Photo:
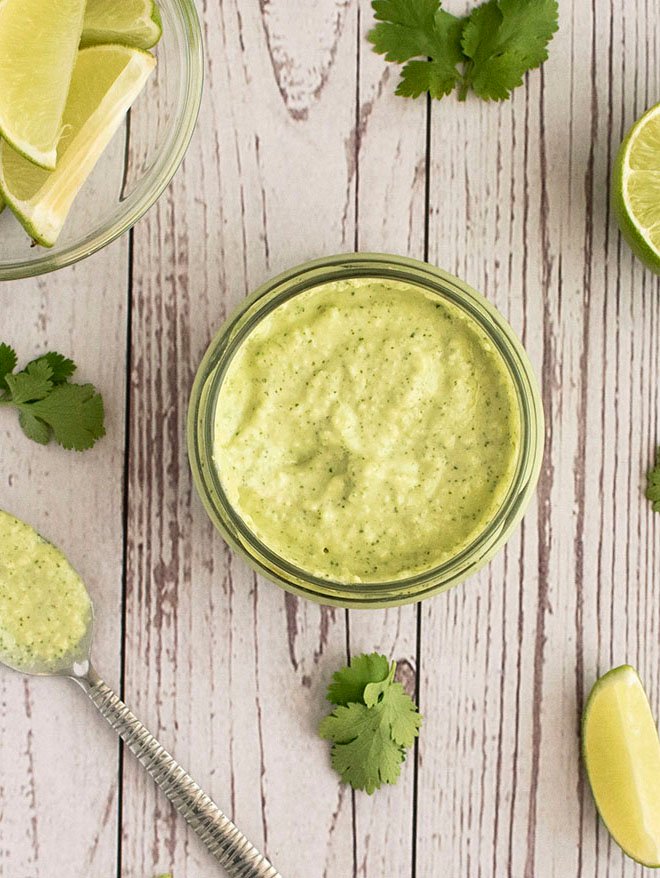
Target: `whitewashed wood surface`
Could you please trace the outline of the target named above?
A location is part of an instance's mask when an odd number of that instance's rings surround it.
[[[96,664],[154,731],[288,878],[598,878],[642,876],[599,826],[579,760],[579,714],[594,676],[625,660],[637,665],[660,715],[660,521],[643,498],[644,474],[660,435],[660,283],[639,265],[621,241],[608,208],[609,170],[623,132],[646,107],[660,100],[660,16],[656,0],[560,0],[560,28],[547,63],[502,105],[448,98],[431,106],[393,96],[397,72],[369,50],[371,11],[367,0],[206,0],[200,5],[207,47],[205,100],[198,130],[176,181],[132,234],[82,265],[38,280],[0,285],[0,335],[27,356],[53,347],[73,356],[106,400],[108,436],[83,457],[29,443],[7,412],[0,421],[0,505],[27,519],[64,548],[88,581],[97,607]],[[481,289],[519,331],[541,379],[547,416],[546,454],[538,491],[523,525],[490,567],[463,586],[415,608],[347,613],[305,603],[256,578],[214,532],[192,490],[184,443],[185,410],[193,376],[206,345],[230,309],[266,277],[308,258],[358,248],[424,257]],[[171,870],[176,878],[210,878],[220,871],[73,686],[64,681],[28,680],[0,670],[0,877],[5,878],[146,878]],[[397,786],[368,797],[342,787],[329,767],[327,746],[315,735],[328,677],[353,652],[376,649],[395,657],[426,718],[418,749]],[[130,131],[133,150],[147,134],[136,117]]]

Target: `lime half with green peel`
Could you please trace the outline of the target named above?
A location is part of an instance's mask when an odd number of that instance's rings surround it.
[[[86,9],[81,42],[81,47],[110,43],[117,43],[138,48],[149,49],[156,45],[162,36],[162,26],[159,8],[154,0],[88,0]]]
[[[70,92],[63,119],[64,131],[58,149],[56,170],[51,172],[36,167],[5,143],[0,144],[0,194],[29,234],[36,242],[49,247],[55,244],[75,197],[131,106],[143,88],[157,61],[152,55],[142,50],[116,45],[105,45],[80,50],[72,79]]]
[[[660,274],[660,102],[637,121],[628,134],[621,147],[614,167],[612,191],[613,206],[622,234],[636,255],[655,273]]]
[[[54,169],[64,112],[81,35],[86,0],[0,0],[0,136],[31,161],[44,168]]]
[[[624,665],[611,670],[597,681],[591,692],[585,709],[583,723],[583,753],[587,772],[598,811],[613,838],[628,856],[648,867],[660,868],[660,741],[646,693],[636,670],[630,666]]]

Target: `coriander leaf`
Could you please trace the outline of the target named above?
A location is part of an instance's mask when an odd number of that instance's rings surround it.
[[[104,422],[104,411],[102,398],[92,385],[61,384],[54,388],[49,396],[30,405],[30,411],[52,428],[56,441],[65,448],[82,451],[92,447],[97,440],[105,435]]]
[[[5,379],[7,375],[13,372],[17,364],[17,356],[14,350],[10,346],[5,343],[0,343],[0,389],[6,389],[7,387]]]
[[[548,57],[547,46],[558,29],[558,0],[499,0],[499,7],[503,16],[499,39],[507,44],[509,51],[517,52],[526,62],[529,69],[538,68]]]
[[[10,394],[12,403],[17,406],[22,404],[45,399],[54,387],[51,381],[52,369],[45,363],[32,362],[25,370],[18,373],[4,376]]]
[[[387,679],[390,669],[389,662],[385,656],[374,653],[372,654],[353,657],[349,665],[333,675],[333,683],[328,687],[327,700],[336,705],[346,705],[352,702],[362,702],[365,688],[370,683],[378,683]]]
[[[373,654],[355,657],[349,666],[336,673],[327,695],[336,706],[330,715],[324,718],[319,727],[319,736],[332,742],[332,764],[346,782],[371,794],[384,783],[396,783],[407,749],[413,744],[422,722],[416,706],[401,684],[393,682],[396,666],[396,662],[389,663],[385,656]]]
[[[378,22],[370,32],[368,38],[377,53],[385,55],[386,60],[402,63],[408,61],[402,72],[402,78],[396,91],[399,95],[416,97],[426,91],[438,98],[450,93],[461,77],[456,65],[464,61],[460,43],[463,21],[440,8],[440,0],[373,0],[372,5]],[[425,60],[411,61],[414,57]]]
[[[383,719],[381,707],[369,708],[362,704],[353,703],[346,706],[340,706],[320,724],[319,735],[334,742],[331,758],[333,767],[354,789],[361,789],[371,794],[384,783],[395,783],[399,776],[404,754],[401,748],[393,740]]]
[[[464,85],[460,95],[463,99],[469,85],[481,97],[487,100],[503,100],[509,97],[512,90],[521,84],[525,73],[530,69],[537,67],[547,59],[547,46],[558,27],[558,11],[557,0],[489,0],[472,12],[463,30],[462,47],[464,53],[470,61],[466,72]]]
[[[29,362],[21,372],[14,372],[17,360],[15,352],[9,345],[2,343],[0,347],[0,406],[17,408],[19,415],[19,423],[27,437],[40,444],[47,444],[53,436],[64,448],[80,450],[88,449],[105,434],[103,400],[92,385],[76,385],[68,381],[77,368],[72,360],[56,352],[49,352]]]
[[[387,61],[404,62],[417,56],[430,56],[434,47],[433,40],[436,13],[440,8],[440,0],[373,0],[372,5],[377,23],[366,37],[374,46],[376,53],[384,55]]]
[[[648,471],[647,476],[647,485],[646,496],[652,503],[653,511],[660,512],[660,447],[657,448],[656,461],[655,466]]]
[[[415,98],[428,91],[432,98],[439,99],[451,93],[457,83],[458,75],[448,75],[444,65],[431,61],[423,61],[415,60],[407,63],[402,70],[400,80],[395,91],[398,96]]]
[[[393,682],[394,676],[396,669],[396,662],[392,662],[387,676],[384,680],[371,683],[365,686],[363,694],[363,701],[367,707],[371,707],[381,701],[386,691]]]
[[[389,725],[391,737],[400,747],[411,748],[422,724],[422,717],[419,713],[414,702],[400,683],[392,683],[383,695],[382,705],[384,722]]]
[[[51,428],[42,420],[36,417],[31,411],[29,406],[25,406],[19,413],[19,423],[23,431],[27,437],[40,444],[46,445],[50,441],[51,435]]]
[[[27,368],[34,364],[47,364],[51,369],[52,374],[50,379],[54,386],[64,383],[73,375],[76,370],[76,364],[71,360],[56,352],[50,352],[32,361],[28,364]]]

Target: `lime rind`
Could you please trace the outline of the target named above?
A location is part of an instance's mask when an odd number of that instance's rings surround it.
[[[622,840],[613,825],[613,821],[606,818],[603,806],[593,786],[597,785],[594,773],[595,767],[591,765],[588,743],[588,726],[592,716],[591,711],[598,698],[602,694],[606,687],[623,683],[626,676],[628,686],[633,686],[642,698],[647,726],[646,731],[653,735],[657,741],[659,758],[660,760],[660,741],[646,692],[635,668],[626,664],[612,669],[597,680],[590,693],[582,716],[582,755],[597,811],[603,823],[614,840],[625,854],[632,860],[647,868],[660,869],[660,836],[655,843],[656,857],[652,859],[643,857],[628,844]],[[647,766],[643,765],[636,766],[630,759],[631,774],[638,783],[644,782]],[[613,751],[609,753],[612,758],[616,755]],[[653,828],[658,829],[656,820]]]
[[[3,0],[0,4],[0,136],[29,161],[50,170],[54,169],[63,116],[82,29],[85,6],[84,0],[57,0]]]
[[[614,166],[612,184],[612,206],[623,236],[637,257],[653,272],[660,275],[660,103],[646,112],[633,126],[622,143]]]
[[[113,3],[109,0],[88,0],[81,40],[81,48],[111,43],[120,44],[144,50],[152,49],[162,37],[162,20],[159,8],[155,0],[126,0],[122,3]]]
[[[71,86],[70,99],[64,114],[66,129],[61,142],[57,170],[50,172],[37,168],[17,154],[5,143],[0,143],[0,194],[33,241],[47,247],[54,246],[77,194],[142,89],[156,64],[154,56],[145,51],[126,46],[106,45],[80,50]],[[96,92],[91,84],[96,81]]]

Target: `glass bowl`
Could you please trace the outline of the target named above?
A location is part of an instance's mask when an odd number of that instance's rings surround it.
[[[155,202],[168,185],[181,162],[192,136],[200,104],[203,84],[203,46],[200,24],[193,0],[159,0],[163,29],[162,39],[153,50],[159,63],[131,110],[128,119],[116,134],[76,198],[56,247],[48,249],[32,245],[29,237],[7,207],[0,215],[0,281],[35,276],[70,265],[100,250],[131,228]]]
[[[523,346],[501,314],[473,289],[460,280],[428,264],[397,256],[358,253],[324,258],[301,265],[267,282],[253,293],[224,324],[206,352],[195,379],[188,414],[188,450],[195,485],[210,518],[229,544],[246,558],[253,568],[285,589],[318,602],[345,607],[384,607],[416,602],[460,583],[484,565],[504,544],[523,515],[534,491],[542,461],[544,426],[542,404],[536,380]],[[285,301],[320,284],[360,277],[387,279],[412,283],[460,308],[480,326],[500,354],[511,377],[519,406],[521,435],[513,479],[497,513],[467,547],[438,567],[398,581],[346,583],[319,578],[277,556],[251,532],[227,499],[213,459],[214,420],[219,391],[231,359],[245,339],[263,317]]]

